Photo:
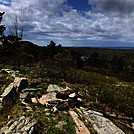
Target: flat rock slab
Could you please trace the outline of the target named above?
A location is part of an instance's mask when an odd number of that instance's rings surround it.
[[[102,116],[104,115],[100,113],[92,110],[84,111],[83,109],[83,112],[88,120],[90,121],[96,131],[100,134],[125,134],[124,132],[115,125],[108,119]]]
[[[47,105],[48,101],[52,101],[57,100],[56,95],[56,93],[54,92],[49,92],[48,94],[44,95],[43,94],[41,98],[34,98],[36,97],[32,98],[31,97],[31,101],[34,103],[39,103],[43,105]]]
[[[76,125],[75,127],[76,131],[76,134],[91,134],[88,129],[84,124],[78,117],[77,113],[73,111],[70,110],[69,112],[73,119]]]
[[[43,90],[42,88],[35,88],[37,89],[33,88],[25,88],[25,90],[24,88],[22,92],[35,92]]]
[[[14,120],[15,119],[10,120],[6,125],[7,126],[2,127],[0,130],[0,134],[21,134],[25,133],[28,134],[32,134],[34,130],[35,126],[37,123],[38,122],[34,119],[26,118],[23,116],[19,118],[18,118]]]

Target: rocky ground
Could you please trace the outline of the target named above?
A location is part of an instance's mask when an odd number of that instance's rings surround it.
[[[53,84],[48,85],[47,90],[40,88],[29,88],[28,86],[29,84],[27,78],[21,77],[16,76],[16,72],[8,69],[2,70],[14,77],[14,81],[4,90],[0,97],[1,115],[3,116],[6,109],[9,105],[11,110],[8,109],[9,112],[7,113],[6,120],[1,122],[0,134],[18,134],[47,133],[60,133],[93,134],[97,133],[100,134],[124,134],[124,132],[112,122],[101,113],[96,111],[83,108],[82,105],[83,102],[82,97],[79,93],[68,87],[63,88],[57,85]],[[133,127],[130,128],[134,129]]]

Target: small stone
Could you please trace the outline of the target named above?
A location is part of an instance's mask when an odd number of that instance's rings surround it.
[[[56,106],[54,106],[53,109],[54,114],[56,111],[57,113],[58,108],[57,110]]]
[[[33,110],[30,106],[26,106],[26,109],[28,109],[28,111],[33,111]]]
[[[49,113],[45,113],[45,115],[49,116],[51,114]]]
[[[47,108],[43,111],[47,112],[51,110],[50,109]]]
[[[73,93],[69,95],[70,98],[74,98],[76,95],[76,93]]]
[[[31,98],[32,103],[38,103],[38,99],[34,97],[35,98]]]
[[[77,98],[77,100],[81,102],[83,100],[81,98]]]

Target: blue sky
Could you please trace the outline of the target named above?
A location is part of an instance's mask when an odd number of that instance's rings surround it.
[[[15,16],[19,16],[17,17],[24,22],[24,37],[23,35],[24,40],[28,40],[40,45],[44,46],[49,44],[50,40],[54,40],[57,44],[61,44],[64,46],[76,46],[107,47],[134,47],[134,1],[132,0],[0,0],[0,11],[6,12],[3,18],[3,22],[2,23],[6,25],[7,29],[5,34],[10,34],[9,28],[13,27],[14,19],[15,21]],[[21,20],[20,22],[21,25]]]
[[[91,5],[88,4],[88,0],[68,0],[68,5],[72,6],[73,8],[81,12],[83,11],[83,12],[91,10]]]

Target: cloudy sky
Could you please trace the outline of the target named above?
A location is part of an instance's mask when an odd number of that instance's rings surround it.
[[[8,34],[8,27],[11,27],[12,24],[16,15],[20,16],[21,15],[24,21],[24,39],[29,40],[39,45],[48,45],[51,39],[58,44],[62,44],[64,46],[80,46],[109,47],[113,46],[120,47],[134,47],[134,0],[0,0],[0,12],[6,12],[3,18],[2,23],[6,25],[7,29],[5,34]]]

